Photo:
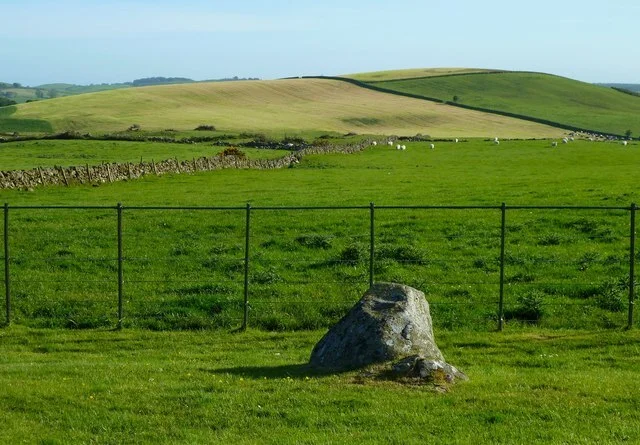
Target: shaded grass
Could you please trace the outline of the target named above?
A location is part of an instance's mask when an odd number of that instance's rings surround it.
[[[470,381],[458,384],[445,394],[434,393],[429,387],[407,387],[392,381],[366,379],[356,372],[327,376],[306,367],[310,351],[323,332],[277,333],[250,332],[239,334],[200,332],[190,333],[137,331],[82,331],[36,330],[14,327],[0,331],[0,409],[3,413],[2,442],[75,443],[79,442],[234,443],[316,443],[362,441],[368,443],[422,443],[436,439],[450,443],[557,443],[610,444],[640,441],[637,395],[638,332],[600,332],[525,330],[506,334],[435,331],[438,344],[446,359],[470,375]]]
[[[0,133],[15,132],[33,132],[37,133],[44,132],[51,132],[54,130],[48,121],[39,119],[25,119],[10,117],[15,114],[17,110],[17,106],[6,106],[4,107],[0,107]]]

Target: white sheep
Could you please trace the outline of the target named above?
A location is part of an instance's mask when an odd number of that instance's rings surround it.
[[[431,143],[430,145],[430,149],[435,149],[435,144]]]
[[[499,138],[497,137],[495,137],[494,140],[494,142],[499,142]]]
[[[459,142],[458,138],[455,138],[455,143],[458,143]]]
[[[565,144],[567,144],[569,140],[565,137],[565,138],[562,139],[562,143]]]
[[[557,141],[553,141],[551,145],[553,146],[551,147],[557,147],[558,145]]]
[[[498,140],[494,140],[494,144],[496,145],[500,145],[500,141]]]
[[[373,146],[377,146],[377,141],[373,141],[372,144]]]
[[[623,146],[627,146],[628,144],[628,142],[627,141],[623,141],[622,144]]]
[[[402,145],[401,148],[402,150],[406,150],[406,145]]]
[[[572,136],[570,137],[569,138],[570,141],[574,141],[574,137]]]
[[[388,145],[391,146],[393,146],[393,141],[389,140],[391,141],[388,141]]]
[[[403,147],[399,144],[397,144],[396,147],[397,150],[401,150],[402,148]]]

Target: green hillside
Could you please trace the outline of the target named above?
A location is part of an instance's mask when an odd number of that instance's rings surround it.
[[[500,72],[495,70],[470,68],[420,68],[416,69],[390,70],[351,74],[342,76],[365,82],[376,82],[392,80],[415,78],[430,77],[450,75],[477,73]]]
[[[169,128],[184,131],[203,124],[210,124],[222,131],[257,131],[280,136],[298,132],[354,132],[361,134],[429,135],[435,137],[486,137],[498,134],[502,137],[556,137],[563,132],[558,129],[525,121],[402,96],[373,91],[344,81],[323,79],[288,79],[289,80],[197,83],[122,89],[105,92],[65,97],[19,105],[0,112],[0,131],[28,131],[13,128],[43,128],[49,124],[54,131],[107,132],[125,130],[136,123],[144,130],[156,131]]]
[[[399,71],[395,80],[370,83],[376,87],[456,103],[462,105],[516,114],[556,122],[562,124],[595,131],[623,135],[628,129],[635,135],[640,134],[640,97],[636,97],[608,88],[548,74],[515,72],[479,73],[436,76],[408,79],[400,79],[406,73]]]

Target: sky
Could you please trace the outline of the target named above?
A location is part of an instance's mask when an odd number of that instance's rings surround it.
[[[181,77],[202,80],[237,76],[267,79],[305,75],[337,75],[371,71],[412,68],[449,67],[487,68],[545,72],[588,82],[640,83],[640,3],[636,0],[542,0],[522,2],[515,0],[397,0],[249,1],[85,0],[0,0],[0,81],[33,86],[58,82],[82,84],[119,83],[152,76]]]

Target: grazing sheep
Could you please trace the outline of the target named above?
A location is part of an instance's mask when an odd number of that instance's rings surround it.
[[[404,145],[402,145],[401,148],[402,150],[406,150],[406,146]]]
[[[431,143],[430,145],[430,149],[435,149],[435,144]]]
[[[388,145],[391,146],[393,146],[393,141],[388,141]]]
[[[569,138],[570,141],[574,141],[574,137],[572,136],[570,137]]]
[[[558,145],[557,141],[553,141],[551,145],[553,146],[551,147],[557,147]]]
[[[499,138],[497,137],[495,137],[494,140],[494,142],[499,142]]]
[[[628,142],[627,141],[623,141],[622,144],[623,146],[627,146],[628,144]]]
[[[402,148],[403,147],[399,144],[397,144],[396,147],[397,150],[401,150]]]
[[[377,146],[377,141],[373,141],[372,144],[373,146]]]
[[[569,143],[568,142],[568,140],[566,137],[562,139],[562,143],[565,144]]]
[[[455,138],[455,143],[458,143],[459,142],[458,138]]]

